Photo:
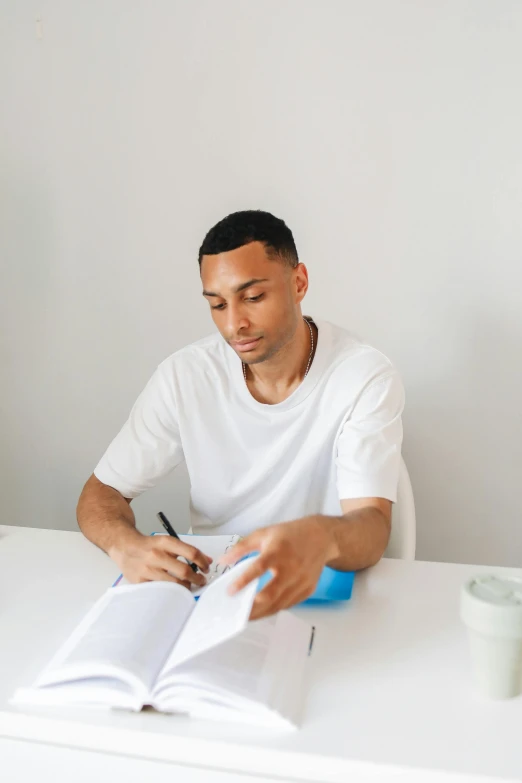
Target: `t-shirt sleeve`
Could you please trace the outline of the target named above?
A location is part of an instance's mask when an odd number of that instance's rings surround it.
[[[135,403],[125,424],[112,442],[93,472],[101,482],[116,489],[126,498],[134,498],[153,486],[184,459],[177,418],[174,393],[160,365]]]
[[[375,380],[362,392],[345,423],[338,438],[336,463],[338,492],[340,500],[368,497],[380,497],[396,502],[403,432],[401,417],[404,405],[404,390],[400,378],[396,372],[392,371]]]

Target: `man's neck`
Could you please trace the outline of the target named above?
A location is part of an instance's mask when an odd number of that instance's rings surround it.
[[[291,395],[304,379],[309,362],[311,349],[310,329],[303,318],[291,341],[272,358],[257,365],[247,366],[246,375],[247,385],[252,396],[259,402],[267,404],[276,404],[283,401]],[[314,336],[314,352],[317,342],[317,328],[311,324]]]

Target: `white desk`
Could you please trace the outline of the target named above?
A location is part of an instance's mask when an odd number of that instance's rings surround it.
[[[147,712],[136,714],[81,710],[44,710],[25,712],[7,704],[16,687],[29,684],[94,601],[118,574],[115,565],[78,533],[0,526],[0,738],[1,769],[15,765],[19,775],[1,776],[8,781],[24,780],[23,767],[38,765],[40,779],[70,780],[73,760],[75,781],[115,778],[116,769],[123,780],[142,780],[153,772],[155,783],[176,777],[186,783],[241,783],[248,780],[336,781],[479,781],[522,780],[522,698],[496,703],[481,702],[471,693],[466,639],[458,617],[459,587],[465,578],[482,569],[471,566],[385,560],[371,570],[357,577],[352,601],[343,606],[297,609],[318,627],[309,664],[306,707],[300,732],[286,733],[199,721]]]

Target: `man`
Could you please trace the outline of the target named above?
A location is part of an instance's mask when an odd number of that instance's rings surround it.
[[[78,521],[83,534],[109,554],[130,582],[162,580],[201,584],[206,580],[177,557],[189,558],[205,573],[210,562],[203,552],[169,536],[151,537],[138,533],[130,502],[185,459],[191,482],[191,517],[193,533],[238,533],[245,537],[228,556],[229,563],[254,550],[261,554],[235,583],[236,591],[269,569],[273,577],[254,600],[253,620],[294,605],[312,594],[325,564],[340,570],[359,570],[378,562],[389,540],[392,501],[396,500],[402,433],[403,388],[397,373],[385,356],[328,322],[303,317],[300,307],[308,288],[308,269],[299,261],[292,233],[283,221],[264,211],[245,211],[228,215],[208,232],[199,251],[202,290],[219,333],[183,348],[161,363],[134,406],[127,421],[87,481],[78,504]]]

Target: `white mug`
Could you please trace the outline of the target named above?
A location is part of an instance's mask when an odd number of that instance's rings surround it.
[[[468,630],[473,676],[477,691],[486,698],[499,699],[514,697],[522,693],[522,578],[515,576],[496,576],[491,574],[477,576],[464,584],[461,595],[461,617]]]

